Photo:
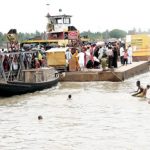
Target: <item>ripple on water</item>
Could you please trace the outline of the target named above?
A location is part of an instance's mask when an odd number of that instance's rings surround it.
[[[130,92],[136,89],[135,84],[136,80],[140,78],[145,87],[150,78],[150,72],[119,83],[107,82],[90,82],[76,83],[72,82],[68,83],[61,83],[55,88],[20,96],[16,96],[9,98],[0,99],[0,147],[4,150],[32,150],[30,149],[45,150],[83,150],[87,149],[98,150],[136,150],[149,150],[150,145],[149,141],[150,137],[150,118],[149,120],[150,112],[150,106],[145,99],[143,99],[132,97]],[[72,94],[72,99],[67,101],[68,94]],[[43,116],[43,120],[38,120],[38,114]]]

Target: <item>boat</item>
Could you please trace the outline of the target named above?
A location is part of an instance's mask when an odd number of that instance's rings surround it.
[[[8,73],[7,71],[7,75],[4,71],[3,73],[3,77],[4,77],[1,83],[0,84],[0,96],[5,97],[16,95],[19,95],[28,93],[32,93],[36,91],[41,91],[41,90],[50,88],[57,85],[58,81],[59,81],[59,77],[57,71],[52,67],[43,67],[45,68],[31,69],[27,69],[19,71],[17,72],[20,74],[17,74],[15,79],[13,79],[14,74],[12,73],[14,72]]]
[[[20,47],[25,47],[26,45],[30,46],[31,45],[43,45],[46,50],[51,48],[59,46],[64,47],[68,46],[68,45],[72,47],[76,47],[80,45],[82,41],[80,37],[80,34],[77,28],[71,24],[71,15],[62,14],[56,15],[50,15],[48,12],[46,16],[46,17],[48,21],[46,28],[46,32],[44,32],[44,35],[40,37],[34,37],[34,38],[22,41],[20,45],[22,46]]]
[[[48,81],[39,83],[30,83],[18,82],[14,82],[0,83],[0,89],[1,93],[0,96],[10,96],[24,94],[28,93],[32,93],[36,91],[41,91],[41,90],[53,87],[55,84],[56,86],[58,82],[58,78]]]
[[[53,79],[49,81],[38,83],[30,83],[18,82],[14,82],[0,83],[0,96],[6,97],[15,95],[19,95],[28,93],[32,93],[36,91],[40,91],[44,89],[50,88],[56,85],[57,85],[58,81],[58,78],[54,79]]]
[[[12,32],[12,37],[10,34],[8,39],[12,42],[10,42],[10,48],[11,46],[10,52],[0,54],[0,71],[1,75],[0,80],[0,96],[2,97],[6,97],[10,96],[23,94],[30,93],[37,91],[41,91],[41,90],[50,88],[57,85],[59,78],[57,71],[52,67],[42,66],[44,67],[38,67],[34,68],[30,66],[31,64],[28,59],[33,58],[34,58],[33,60],[38,62],[36,57],[35,59],[34,57],[34,56],[38,56],[39,52],[39,50],[24,51],[17,49],[16,48],[16,44],[17,44],[15,35]]]

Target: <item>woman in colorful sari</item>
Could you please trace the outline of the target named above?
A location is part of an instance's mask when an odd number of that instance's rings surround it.
[[[72,56],[72,58],[74,58],[76,62],[76,69],[77,71],[81,69],[80,68],[78,60],[78,52],[77,48],[75,52]]]

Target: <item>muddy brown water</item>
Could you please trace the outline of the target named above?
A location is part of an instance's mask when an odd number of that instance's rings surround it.
[[[125,81],[116,83],[110,82],[68,82],[60,83],[54,88],[20,96],[15,96],[8,98],[0,98],[0,149],[3,150],[73,150],[87,150],[85,149],[94,150],[150,150],[150,104],[148,104],[148,99],[142,98],[132,97],[130,93],[136,89],[135,83],[139,78],[143,86],[150,83],[150,73],[146,73]],[[43,119],[38,121],[38,115],[42,115]],[[67,98],[70,93],[72,95],[72,99],[68,100]],[[149,91],[147,97],[150,97],[150,93]]]

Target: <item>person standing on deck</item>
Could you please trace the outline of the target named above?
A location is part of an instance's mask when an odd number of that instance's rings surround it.
[[[72,56],[73,59],[74,57],[76,64],[76,71],[79,71],[80,69],[79,63],[78,60],[78,51],[79,50],[75,49],[75,52]]]
[[[86,66],[87,60],[86,51],[87,51],[86,47],[83,47],[84,57],[84,68]]]
[[[104,54],[101,59],[101,63],[103,71],[106,71],[106,68],[108,65],[107,61],[108,63],[107,56],[108,55]]]
[[[120,50],[120,61],[122,66],[124,63],[124,57],[123,59],[124,54],[124,50],[123,45],[121,45]]]
[[[69,69],[69,60],[71,60],[72,56],[71,50],[68,48],[65,53],[66,60],[67,68],[67,72]]]
[[[118,67],[117,63],[118,57],[118,50],[117,43],[115,43],[115,46],[113,48],[113,64],[112,64],[114,68],[117,68]]]
[[[3,62],[2,64],[3,60],[3,56],[0,52],[0,74],[3,78]]]
[[[98,56],[98,58],[100,61],[103,55],[103,48],[101,44],[99,47]]]
[[[108,68],[112,68],[113,58],[113,51],[111,46],[109,46],[107,51],[108,61]]]
[[[125,50],[123,56],[124,64],[123,65],[127,64],[125,65],[127,65],[128,61],[128,54],[127,50]]]
[[[69,63],[69,61],[72,57],[72,54],[69,48],[66,50],[65,57],[66,55],[66,59]]]
[[[132,64],[132,55],[133,51],[131,45],[129,45],[128,48],[128,64]]]
[[[84,62],[85,57],[85,53],[83,52],[84,50],[82,48],[81,52],[77,53],[79,54],[77,55],[80,68],[81,72],[82,71],[84,70],[84,66],[85,60]]]

